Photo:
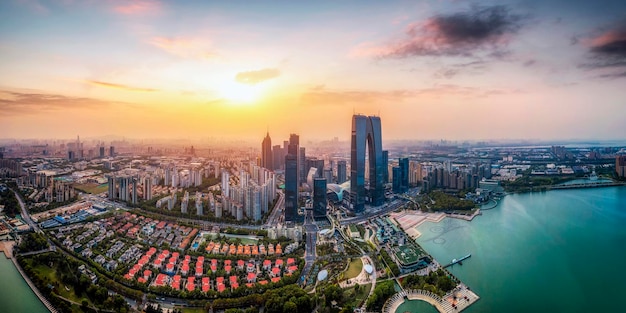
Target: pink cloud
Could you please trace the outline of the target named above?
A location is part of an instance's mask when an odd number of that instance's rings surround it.
[[[128,1],[117,2],[113,9],[117,13],[125,15],[138,15],[155,14],[160,12],[162,7],[161,3],[157,1],[151,0],[132,0]]]
[[[150,44],[163,50],[164,51],[177,56],[185,58],[204,59],[215,59],[218,55],[212,51],[210,42],[206,40],[202,40],[194,38],[170,38],[157,36],[148,41]]]

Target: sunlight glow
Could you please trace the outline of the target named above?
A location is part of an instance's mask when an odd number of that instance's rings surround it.
[[[260,84],[248,85],[250,84],[244,84],[234,81],[227,81],[220,85],[218,89],[218,92],[221,98],[229,101],[234,104],[250,104],[254,102],[258,101],[262,94],[263,90],[263,86]]]

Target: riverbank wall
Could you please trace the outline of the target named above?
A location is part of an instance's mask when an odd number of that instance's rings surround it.
[[[21,267],[18,263],[15,257],[11,256],[13,257],[10,258],[16,268],[22,277],[24,279],[31,289],[35,294],[48,310],[52,313],[58,313],[58,312],[47,299],[43,296],[39,290],[25,273]]]

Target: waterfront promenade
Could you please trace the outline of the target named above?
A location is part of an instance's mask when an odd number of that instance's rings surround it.
[[[464,285],[461,284],[453,290],[449,292],[442,298],[431,292],[423,290],[405,290],[397,293],[385,302],[382,311],[384,313],[395,313],[399,306],[406,300],[419,300],[427,302],[435,307],[439,312],[444,313],[459,312],[465,309],[481,298]]]

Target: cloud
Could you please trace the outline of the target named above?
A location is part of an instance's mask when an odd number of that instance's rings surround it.
[[[478,97],[482,98],[497,95],[521,93],[521,90],[514,89],[510,90],[506,89],[485,89],[474,87],[467,87],[450,84],[438,84],[431,87],[416,89],[402,89],[386,91],[358,90],[332,90],[324,88],[314,87],[301,94],[300,103],[306,105],[350,105],[373,104],[385,104],[419,100],[421,98],[426,98],[430,100],[434,98],[453,96],[468,97]]]
[[[256,84],[268,80],[275,78],[280,76],[280,71],[275,68],[267,68],[253,71],[240,72],[236,74],[235,79],[238,82],[248,84]]]
[[[150,92],[158,91],[157,89],[147,88],[134,87],[126,85],[120,84],[111,83],[107,82],[91,80],[86,80],[85,82],[91,85],[110,88],[125,90],[129,91]]]
[[[506,6],[493,6],[489,7],[473,6],[470,10],[446,15],[438,15],[421,22],[416,22],[409,24],[402,39],[383,46],[362,46],[357,49],[357,54],[371,55],[381,58],[405,58],[419,56],[472,56],[479,51],[487,51],[493,58],[502,55],[511,38],[522,26],[523,16],[511,13]]]
[[[178,38],[158,37],[153,37],[149,42],[152,45],[161,49],[166,52],[183,58],[204,59],[213,59],[219,57],[216,53],[211,51],[211,45],[209,41],[190,38]]]
[[[160,12],[162,7],[160,2],[151,0],[132,0],[128,1],[122,1],[117,3],[112,9],[117,13],[125,15],[140,15],[155,14]]]
[[[585,45],[588,47],[588,61],[578,66],[585,69],[609,71],[608,73],[603,73],[598,77],[607,78],[621,78],[626,77],[623,70],[626,69],[626,19],[612,25],[613,26],[598,32],[581,41]]]
[[[0,90],[0,116],[6,116],[28,114],[38,114],[44,112],[60,111],[70,109],[95,109],[108,106],[112,103],[105,101],[89,98],[75,97],[71,97],[60,95],[29,92],[20,92]]]

